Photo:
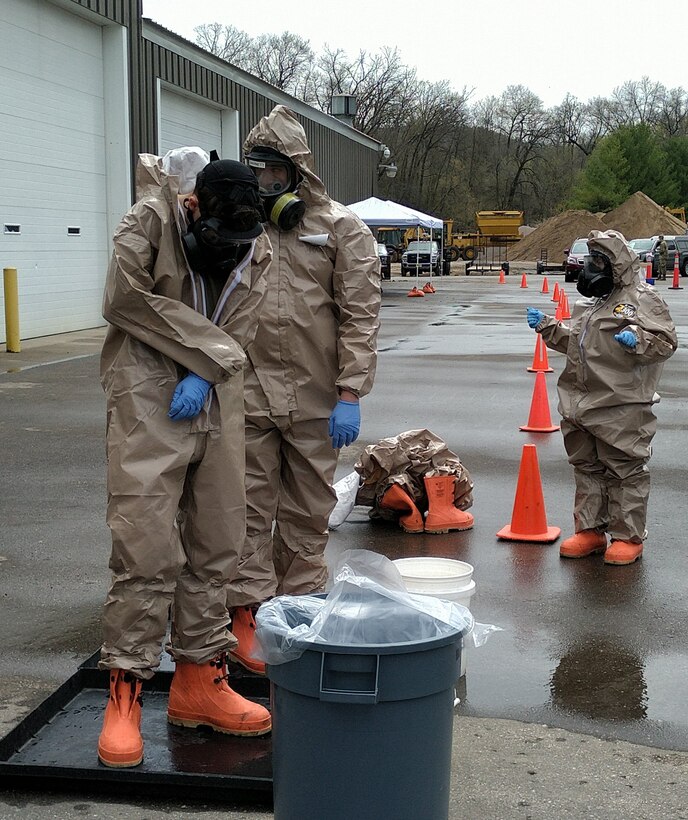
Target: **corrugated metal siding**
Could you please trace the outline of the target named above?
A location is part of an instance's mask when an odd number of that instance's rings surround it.
[[[71,0],[76,4],[126,27],[130,59],[130,106],[132,165],[140,152],[156,152],[158,143],[157,124],[157,79],[239,112],[240,132],[242,140],[256,122],[273,108],[276,101],[164,47],[142,38],[142,0]],[[372,149],[299,114],[315,158],[316,168],[332,197],[344,203],[350,203],[376,194],[378,154]]]
[[[156,85],[158,79],[184,90],[198,95],[215,103],[239,111],[241,140],[261,117],[269,113],[277,102],[203,66],[196,64],[184,57],[149,40],[142,39],[144,69],[139,98],[139,115],[142,128],[140,139],[136,141],[137,151],[155,152],[158,143],[156,105]],[[298,116],[304,127],[315,159],[317,170],[333,199],[347,203],[366,198],[374,194],[378,158],[375,151],[303,116]]]

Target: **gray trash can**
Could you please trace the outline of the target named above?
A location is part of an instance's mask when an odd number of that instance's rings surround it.
[[[416,642],[355,646],[313,643],[298,659],[266,668],[271,684],[273,728],[273,780],[275,820],[447,820],[449,806],[454,687],[459,675],[462,631],[455,634]]]

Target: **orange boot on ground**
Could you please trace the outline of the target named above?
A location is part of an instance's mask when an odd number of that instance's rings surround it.
[[[104,716],[104,720],[98,743],[98,757],[103,764],[109,767],[120,768],[138,766],[143,760],[143,740],[140,732],[141,714],[141,690],[142,682],[130,673],[119,669],[111,669],[110,674],[110,693]]]
[[[236,608],[232,615],[231,630],[238,642],[237,646],[228,653],[232,659],[250,671],[260,675],[266,675],[265,663],[252,657],[255,644],[255,631],[256,627],[255,616],[256,608],[249,606]]]
[[[412,533],[423,532],[424,527],[422,516],[410,495],[399,485],[394,483],[386,490],[379,503],[380,507],[387,509],[404,512],[399,519],[399,524],[405,532]]]
[[[604,558],[604,563],[615,565],[625,565],[633,563],[642,556],[643,548],[643,544],[623,541],[613,540],[606,552]]]
[[[424,526],[425,532],[432,533],[446,533],[450,531],[460,531],[467,530],[473,527],[474,519],[472,515],[455,507],[454,500],[455,477],[451,475],[442,475],[433,477],[425,477],[424,480],[429,507]]]
[[[225,658],[223,654],[217,658],[201,664],[177,662],[170,689],[167,716],[171,724],[193,728],[203,725],[226,734],[244,736],[257,736],[267,734],[271,729],[271,717],[269,711],[262,706],[244,698],[232,690],[228,685]]]
[[[582,558],[596,553],[600,553],[605,551],[607,547],[607,540],[605,534],[593,529],[583,530],[564,540],[560,547],[560,556],[570,558]]]

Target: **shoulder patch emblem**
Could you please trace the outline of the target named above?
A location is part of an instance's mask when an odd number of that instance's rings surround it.
[[[621,303],[616,305],[613,309],[613,315],[616,317],[622,317],[627,319],[631,319],[635,318],[637,314],[637,310],[635,306],[630,304],[625,304]]]

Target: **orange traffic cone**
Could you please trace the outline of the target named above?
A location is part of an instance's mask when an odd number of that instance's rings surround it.
[[[500,269],[499,279],[498,284],[505,284],[506,282],[505,275],[505,271],[502,269]]]
[[[415,286],[408,292],[407,296],[410,297],[424,297],[425,295],[424,291]]]
[[[562,305],[563,304],[559,303],[555,311],[555,319],[559,322],[562,318]]]
[[[559,296],[560,290],[559,286],[557,282],[555,282],[555,284],[551,301],[556,302],[559,300]]]
[[[546,276],[545,276],[543,280],[542,289],[541,288],[541,293],[546,294],[550,293],[549,292],[548,280]]]
[[[553,368],[549,367],[547,349],[541,334],[537,333],[536,336],[536,343],[532,366],[526,369],[530,372],[553,372]]]
[[[679,268],[679,256],[676,252],[674,259],[673,279],[672,284],[668,289],[683,289],[679,284],[680,271]]]
[[[535,444],[525,444],[523,448],[518,480],[511,521],[510,525],[505,526],[496,534],[498,538],[506,540],[536,542],[553,542],[558,538],[561,531],[559,527],[548,527]]]
[[[520,287],[523,288],[528,288],[526,275],[524,272],[522,275],[521,283]]]
[[[430,283],[429,282],[424,285],[422,289],[424,293],[429,294],[431,294],[436,292],[434,286]]]
[[[550,413],[548,397],[545,376],[543,371],[538,371],[536,376],[529,417],[527,425],[521,426],[519,429],[523,431],[534,432],[553,432],[561,428],[552,424]]]
[[[564,291],[564,298],[563,302],[561,319],[563,320],[572,318],[571,315],[569,305],[568,296]]]

